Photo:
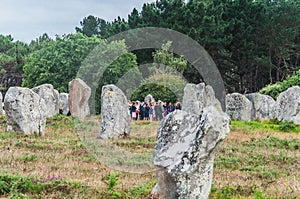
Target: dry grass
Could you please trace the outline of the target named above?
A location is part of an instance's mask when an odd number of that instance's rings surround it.
[[[6,127],[4,118],[0,118],[0,166],[0,173],[10,173],[11,175],[30,176],[43,180],[55,176],[73,183],[79,183],[86,186],[87,191],[81,195],[74,189],[70,198],[113,198],[112,192],[107,190],[106,178],[112,170],[120,174],[118,184],[114,191],[121,193],[123,199],[133,186],[143,186],[149,182],[153,185],[156,180],[154,167],[151,163],[151,156],[155,141],[157,122],[132,121],[132,132],[130,138],[122,139],[115,139],[107,144],[100,140],[96,139],[100,120],[96,118],[90,118],[83,123],[66,117],[56,117],[48,121],[45,137],[33,136],[25,136],[21,134],[9,133],[5,131]],[[298,148],[300,144],[300,134],[267,131],[241,130],[236,130],[229,134],[216,156],[212,191],[211,198],[252,198],[260,193],[266,197],[297,198],[300,194],[300,152]],[[61,194],[56,191],[44,193],[43,197],[52,198],[61,198]],[[151,198],[147,191],[143,191],[140,195],[128,195],[127,198]],[[114,161],[124,158],[123,162]]]
[[[46,130],[45,136],[41,137],[32,135],[30,136],[5,132],[6,125],[1,118],[0,133],[1,138],[0,159],[0,173],[9,173],[13,175],[29,176],[34,176],[40,179],[46,179],[55,176],[73,183],[78,182],[96,190],[101,194],[102,191],[106,191],[106,185],[103,179],[113,170],[101,162],[101,158],[95,158],[93,154],[88,151],[87,148],[78,135],[83,133],[76,131],[76,124],[69,119],[53,120],[49,120]],[[118,187],[125,191],[134,186],[142,185],[150,181],[155,181],[155,177],[154,173],[148,173],[138,174],[119,171],[114,170],[120,174],[119,180],[120,182]],[[155,132],[155,129],[150,128]]]

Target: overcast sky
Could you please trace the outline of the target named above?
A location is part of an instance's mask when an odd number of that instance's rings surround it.
[[[91,15],[105,19],[107,21],[111,21],[119,16],[126,19],[134,7],[140,11],[144,3],[149,2],[153,2],[156,0],[0,0],[0,34],[5,35],[11,35],[15,40],[19,40],[25,42],[29,42],[46,32],[50,37],[54,37],[56,34],[60,35],[68,33],[75,33],[75,26],[79,26],[80,21],[86,16]]]

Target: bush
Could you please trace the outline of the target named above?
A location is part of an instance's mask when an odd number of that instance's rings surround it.
[[[180,76],[172,74],[157,74],[151,76],[143,81],[139,87],[135,90],[130,98],[132,100],[137,100],[144,101],[144,97],[150,94],[153,96],[156,101],[158,100],[162,100],[162,101],[175,103],[178,101],[182,101],[184,88],[186,84],[185,80],[183,80]]]
[[[261,94],[265,94],[270,96],[274,98],[275,100],[279,95],[280,93],[284,91],[293,86],[300,86],[300,70],[299,70],[295,72],[295,74],[289,77],[285,80],[281,82],[278,82],[274,84],[270,84],[263,88],[259,91]]]

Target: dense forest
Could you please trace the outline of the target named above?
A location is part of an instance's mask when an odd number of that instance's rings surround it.
[[[190,0],[186,2],[182,0],[157,0],[156,2],[144,4],[140,12],[134,8],[126,20],[119,17],[113,21],[109,22],[92,15],[85,17],[80,23],[80,27],[74,27],[77,33],[58,36],[54,39],[49,37],[46,33],[33,40],[28,44],[18,41],[14,41],[13,36],[0,35],[0,79],[1,91],[3,95],[10,86],[21,85],[31,87],[46,83],[50,83],[61,92],[67,91],[68,82],[74,78],[83,60],[96,45],[109,45],[113,48],[120,48],[126,51],[126,45],[122,41],[109,44],[105,39],[122,31],[144,27],[161,27],[175,30],[187,35],[204,47],[214,60],[223,78],[227,92],[256,92],[268,84],[281,81],[292,75],[300,68],[300,0]],[[104,78],[98,84],[116,83],[129,69],[136,68],[146,63],[162,63],[166,56],[170,60],[166,63],[182,74],[187,81],[197,83],[201,79],[195,69],[180,56],[169,53],[166,45],[164,50],[151,49],[128,52],[117,59],[106,69]],[[157,91],[157,87],[151,83],[147,86],[144,84],[138,93],[142,93],[141,89],[148,90],[152,88]]]

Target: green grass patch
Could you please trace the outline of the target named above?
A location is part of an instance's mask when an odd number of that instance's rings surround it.
[[[136,197],[144,197],[150,194],[154,186],[156,185],[157,181],[150,181],[152,182],[147,182],[141,185],[135,186],[129,189],[128,191],[129,195]]]
[[[143,138],[133,137],[131,138],[117,139],[113,141],[114,144],[118,146],[123,148],[136,149],[138,147],[140,147],[140,149],[144,148],[149,149],[154,149],[155,143],[156,138],[154,137],[149,137]]]
[[[2,140],[14,138],[17,138],[23,135],[11,132],[3,131],[5,132],[0,132],[0,139]]]
[[[25,154],[27,155],[20,156],[15,159],[24,163],[29,162],[33,162],[37,160],[38,158],[39,157],[35,154]]]
[[[213,186],[212,185],[210,196],[209,198],[220,199],[235,199],[248,198],[261,199],[265,199],[264,192],[257,189],[256,190],[256,185],[252,185],[247,186],[243,186],[245,187],[237,186],[238,187],[228,186],[223,187],[220,189],[218,189]]]
[[[280,122],[276,120],[262,121],[252,120],[254,121],[231,121],[231,130],[234,131],[250,131],[252,130],[278,132],[290,132],[299,133],[300,131],[300,125],[296,125],[292,123],[288,122]]]
[[[66,198],[64,197],[73,198],[69,196],[81,195],[87,187],[79,183],[71,183],[64,180],[59,177],[52,176],[52,177],[42,179],[31,176],[24,177],[19,175],[6,174],[0,173],[0,196],[3,196],[11,198],[32,198],[33,196],[37,196],[41,197],[51,193],[51,194],[55,193],[56,196]]]
[[[285,149],[293,151],[299,150],[300,146],[300,140],[298,139],[282,139],[275,137],[266,137],[259,140],[255,140],[243,142],[242,145],[245,146],[263,147],[267,148],[271,148],[271,147],[279,149]]]

